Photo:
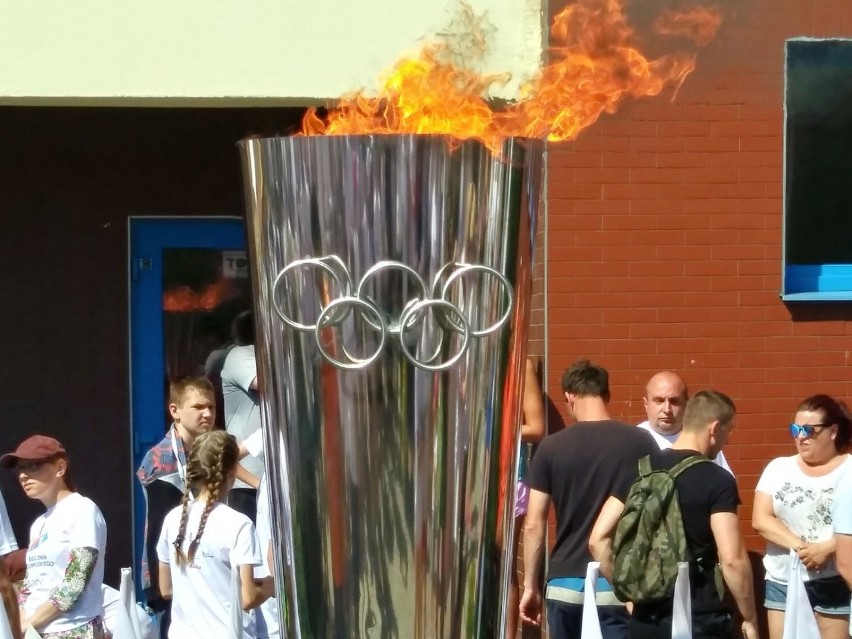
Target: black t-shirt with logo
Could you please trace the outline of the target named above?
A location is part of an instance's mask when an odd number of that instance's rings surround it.
[[[588,545],[590,534],[602,506],[610,495],[626,493],[637,475],[638,459],[660,449],[647,431],[615,421],[608,420],[596,422],[579,422],[545,438],[541,443],[531,463],[527,478],[530,488],[550,495],[556,511],[556,539],[549,565],[548,579],[585,576],[588,562],[592,560]]]

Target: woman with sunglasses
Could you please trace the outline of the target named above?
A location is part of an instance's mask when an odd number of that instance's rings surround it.
[[[845,471],[852,466],[852,458],[847,454],[852,416],[844,403],[826,395],[815,395],[804,400],[799,406],[788,432],[794,439],[797,451],[795,456],[777,458],[769,463],[757,484],[753,509],[753,527],[768,542],[763,564],[766,570],[765,606],[767,610],[770,639],[781,639],[783,633],[787,585],[790,574],[790,549],[795,550],[807,570],[803,575],[806,591],[816,617],[822,639],[846,639],[848,635],[850,607],[850,590],[837,570],[831,509],[834,491]]]
[[[27,496],[42,502],[47,509],[32,525],[26,563],[26,575],[19,597],[21,630],[25,634],[31,626],[45,639],[103,639],[104,633],[101,616],[103,607],[101,587],[103,580],[106,525],[99,509],[91,500],[75,492],[69,473],[68,457],[62,444],[50,437],[37,435],[24,440],[15,451],[0,457],[0,467],[14,469]]]

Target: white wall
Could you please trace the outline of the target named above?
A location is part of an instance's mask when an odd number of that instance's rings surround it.
[[[423,39],[444,28],[458,11],[457,0],[157,0],[0,0],[0,104],[242,104],[301,105],[335,97],[361,87],[373,87],[380,72],[406,52],[416,51]],[[546,34],[542,26],[542,0],[471,0],[470,5],[494,26],[493,50],[484,67],[489,72],[511,72],[513,81],[496,96],[512,98],[518,82],[538,67]]]

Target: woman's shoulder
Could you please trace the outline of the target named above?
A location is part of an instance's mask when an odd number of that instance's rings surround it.
[[[96,503],[91,499],[77,492],[73,492],[64,500],[61,503],[65,509],[79,514],[94,515],[102,518],[102,514],[100,509]]]

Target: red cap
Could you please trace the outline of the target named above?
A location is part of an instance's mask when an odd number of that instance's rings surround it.
[[[19,460],[30,461],[35,461],[66,456],[66,451],[60,442],[53,438],[41,435],[34,435],[23,441],[14,452],[3,455],[0,459],[0,467],[5,468],[11,468],[15,466]]]

